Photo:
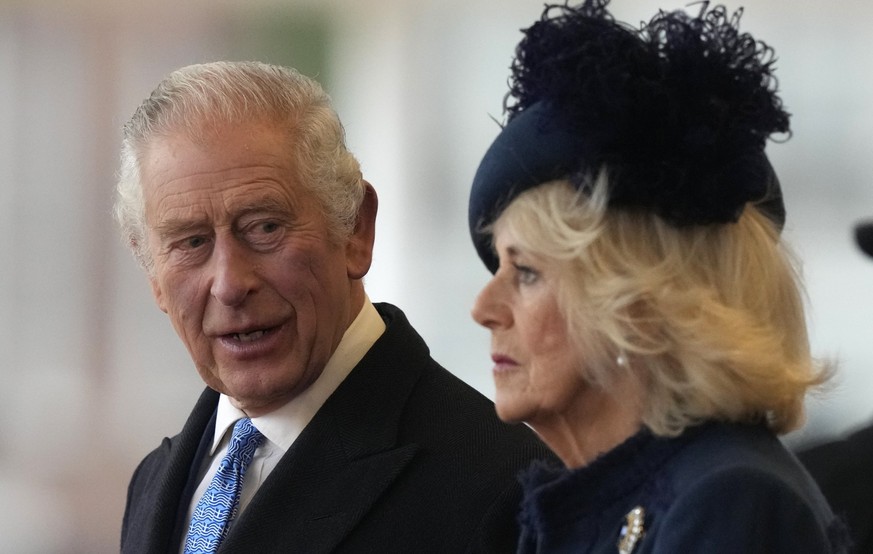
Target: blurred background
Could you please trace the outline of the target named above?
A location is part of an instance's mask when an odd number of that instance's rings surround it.
[[[539,0],[151,0],[147,3],[122,0],[0,0],[0,403],[0,551],[12,553],[116,553],[127,482],[138,461],[163,438],[177,433],[203,387],[185,351],[151,297],[146,279],[119,240],[110,214],[120,126],[164,74],[182,65],[220,59],[255,59],[294,66],[326,85],[345,124],[349,143],[381,197],[375,262],[367,283],[371,299],[399,304],[430,345],[437,360],[487,395],[492,396],[487,333],[470,321],[469,308],[488,275],[476,257],[466,233],[467,189],[482,153],[496,134],[514,45],[543,9]],[[783,101],[793,116],[793,138],[767,148],[782,181],[788,210],[786,236],[801,256],[809,297],[809,321],[814,352],[839,360],[840,370],[830,391],[810,400],[807,427],[786,438],[793,447],[847,431],[873,418],[873,263],[852,243],[853,224],[873,214],[873,71],[871,67],[873,4],[866,1],[749,0],[741,27],[775,47]],[[616,17],[636,24],[660,8],[683,8],[684,0],[612,0]],[[728,0],[731,11],[742,4]]]

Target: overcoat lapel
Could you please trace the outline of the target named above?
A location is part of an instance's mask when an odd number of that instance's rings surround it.
[[[323,406],[263,484],[222,545],[221,553],[267,551],[276,544],[297,545],[295,551],[317,554],[331,552],[367,513],[383,493],[413,459],[418,449],[416,444],[398,444],[398,425],[409,396],[421,373],[422,363],[403,363],[398,360],[409,359],[408,354],[427,355],[426,346],[405,340],[404,333],[397,334],[397,326],[411,329],[405,321],[394,321],[395,328],[382,337]]]
[[[203,447],[204,436],[211,439],[218,394],[207,387],[200,397],[180,434],[172,439],[165,439],[154,456],[166,459],[165,470],[154,474],[136,476],[137,482],[144,484],[144,490],[139,491],[140,499],[136,511],[126,515],[124,524],[128,529],[124,552],[129,553],[141,552],[148,553],[171,551],[177,545],[172,542],[178,539],[178,523],[187,511],[180,507],[186,492],[189,496],[184,499],[186,508],[190,498],[189,484],[193,472],[197,469],[205,451]],[[143,466],[138,471],[154,471],[153,466]]]

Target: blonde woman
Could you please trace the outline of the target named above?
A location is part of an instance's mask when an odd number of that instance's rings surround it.
[[[831,553],[846,549],[846,533],[810,477],[776,437],[801,424],[804,394],[827,378],[828,369],[810,357],[799,282],[792,257],[779,235],[785,215],[779,185],[764,152],[765,139],[772,133],[788,133],[788,116],[776,95],[771,50],[737,29],[739,16],[704,4],[697,15],[664,11],[638,29],[614,21],[602,0],[576,7],[549,6],[518,47],[508,101],[509,121],[483,159],[471,190],[470,221],[474,244],[493,277],[476,300],[472,317],[491,331],[497,413],[504,421],[527,422],[563,462],[563,467],[535,466],[525,475],[519,553],[607,552],[636,553]]]

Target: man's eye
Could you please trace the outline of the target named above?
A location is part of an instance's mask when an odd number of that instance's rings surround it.
[[[209,245],[212,239],[209,235],[192,235],[190,236],[183,236],[167,244],[165,252],[175,263],[186,264],[194,263],[198,260],[202,260],[209,253]]]
[[[182,243],[182,247],[189,250],[198,248],[206,244],[206,238],[201,236],[193,236],[185,239]]]
[[[263,221],[251,225],[248,227],[247,234],[254,237],[274,234],[280,230],[280,225],[274,221]]]
[[[244,227],[241,234],[248,243],[254,247],[269,248],[277,245],[284,236],[283,232],[285,228],[279,221],[271,220],[253,222],[245,227]]]
[[[279,230],[279,225],[274,222],[265,222],[260,225],[260,231],[264,233],[264,234],[268,234],[273,233]]]

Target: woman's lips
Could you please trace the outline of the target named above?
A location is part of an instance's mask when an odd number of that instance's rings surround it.
[[[508,373],[518,367],[518,363],[512,358],[506,355],[500,354],[492,354],[492,360],[494,363],[493,373],[496,375]]]

